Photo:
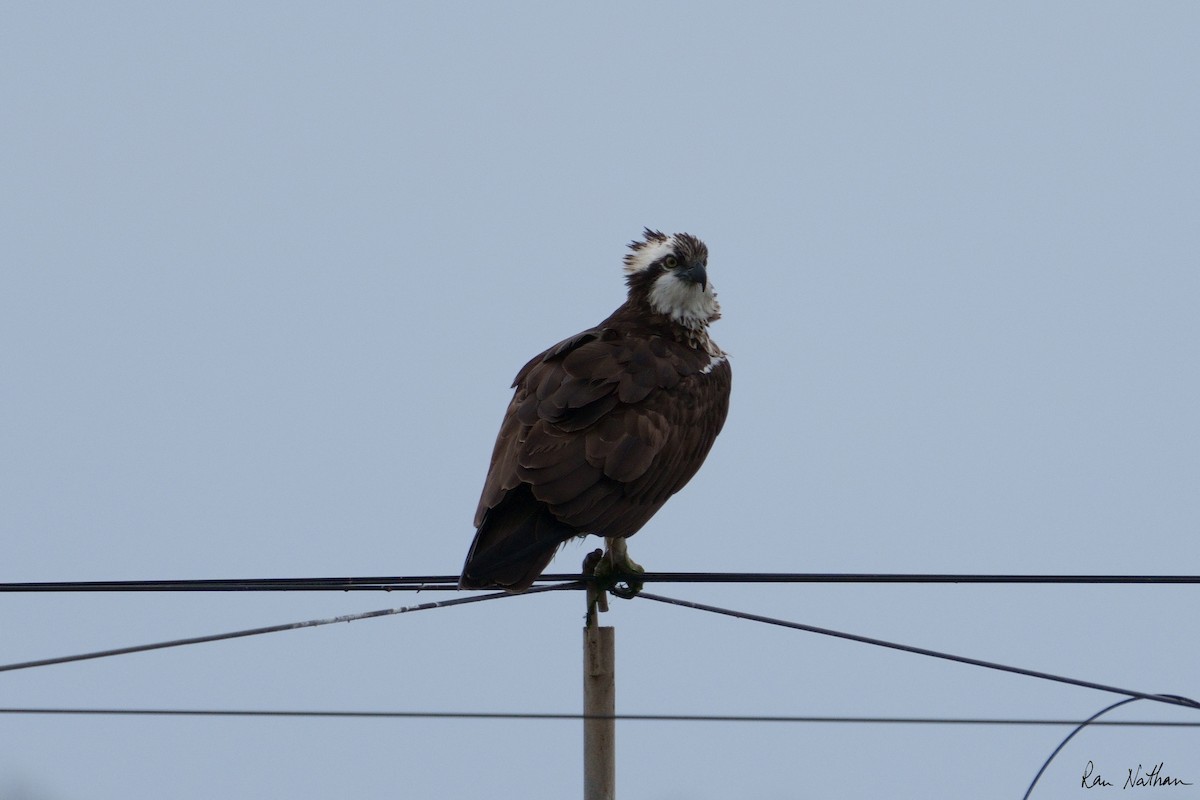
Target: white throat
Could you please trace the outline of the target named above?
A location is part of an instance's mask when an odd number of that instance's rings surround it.
[[[672,271],[666,271],[656,279],[649,292],[648,297],[651,307],[656,311],[669,317],[675,322],[693,330],[699,329],[720,317],[720,307],[711,283],[703,288],[698,284],[680,277]]]

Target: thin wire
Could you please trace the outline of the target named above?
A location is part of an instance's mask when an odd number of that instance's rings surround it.
[[[0,583],[0,592],[219,592],[244,591],[453,591],[458,589],[458,575],[420,576],[158,580],[27,582]],[[649,572],[639,578],[645,582],[686,583],[779,583],[996,584],[1200,584],[1200,576],[1178,575],[1060,575],[901,573],[774,573],[752,572],[717,573],[693,572]],[[574,574],[553,574],[540,577],[538,583],[578,582],[591,580],[593,576]]]
[[[734,715],[676,714],[633,714],[591,715],[575,713],[440,712],[396,711],[197,709],[52,708],[0,708],[0,714],[19,715],[154,716],[237,717],[316,718],[517,720],[550,720],[577,721],[591,719],[610,719],[619,721],[690,722],[806,723],[993,726],[1080,726],[1080,720],[980,718],[832,716]],[[1149,727],[1200,728],[1200,722],[1150,721],[1129,721],[1093,722],[1094,717],[1081,724],[1120,727]]]
[[[955,583],[988,584],[1200,584],[1200,576],[1178,575],[1085,575],[959,574],[937,573],[774,573],[752,572],[715,573],[695,572],[671,572],[653,573],[649,572],[638,578],[647,582],[693,583],[906,583],[934,584]]]
[[[636,597],[654,601],[762,623],[815,633],[931,657],[1047,680],[1174,705],[1196,708],[1200,708],[1200,703],[1189,698],[1175,695],[1155,694],[1133,690],[977,659],[942,652],[815,626],[698,603],[642,592]]]
[[[1112,704],[1094,714],[1086,720],[1078,724],[1072,732],[1066,736],[1052,752],[1035,775],[1022,800],[1028,800],[1036,784],[1051,762],[1073,737],[1090,724],[1103,725],[1111,723],[1095,722],[1099,717],[1123,705],[1143,699],[1139,697],[1129,697]]]
[[[201,636],[30,661],[0,665],[0,672],[11,671],[148,651],[298,629],[433,609],[522,595],[498,592],[397,608],[386,609],[352,614]],[[560,584],[533,588],[523,594],[527,595],[541,592],[579,588],[573,584]]]

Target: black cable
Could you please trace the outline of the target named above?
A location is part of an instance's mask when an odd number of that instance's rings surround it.
[[[416,576],[409,577],[280,578],[242,579],[87,581],[0,583],[0,592],[214,592],[281,591],[437,591],[458,590],[458,576]],[[579,576],[573,576],[567,580],[579,580]]]
[[[1185,697],[1147,693],[961,656],[829,629],[642,592],[639,597],[655,601],[732,617],[800,630],[1001,671],[1181,706],[1200,708],[1200,703]],[[430,609],[514,596],[503,592],[498,592],[398,608],[244,630],[38,660],[0,665],[0,672],[71,662],[255,635]],[[546,591],[583,588],[586,584],[580,580],[570,583],[530,588],[525,595]],[[1117,576],[1102,576],[1111,579]]]
[[[445,712],[278,710],[216,709],[127,709],[105,708],[0,708],[0,714],[21,715],[160,716],[316,718],[441,719],[512,720],[560,720],[611,719],[619,721],[695,722],[807,723],[996,726],[1081,726],[1080,720],[980,718],[832,716],[742,715],[672,714],[636,714],[590,715],[575,713]],[[1158,727],[1193,728],[1200,727],[1200,722],[1148,721],[1128,721],[1094,722],[1095,717],[1081,724],[1119,727]]]
[[[23,582],[0,583],[0,592],[219,592],[244,591],[453,591],[458,589],[458,575],[423,576],[158,580]],[[1200,576],[1178,575],[1061,575],[902,573],[774,573],[752,572],[717,573],[695,572],[649,572],[640,578],[647,583],[736,583],[740,584],[783,583],[787,584],[806,583],[965,584],[1200,584]],[[539,584],[586,581],[592,577],[576,574],[552,574],[539,577]]]
[[[1123,705],[1143,699],[1139,697],[1130,697],[1118,701],[1104,708],[1079,724],[1062,740],[1045,761],[1037,772],[1022,799],[1028,800],[1035,786],[1042,775],[1052,761],[1071,739],[1085,727],[1089,725],[1100,725],[1111,724],[1097,722],[1099,717]]]
[[[648,582],[693,583],[831,583],[968,584],[1200,584],[1200,575],[1149,575],[981,574],[919,573],[774,573],[752,572],[711,573],[703,572],[648,572],[638,578]]]
[[[236,631],[153,643],[23,662],[0,664],[0,672],[10,671],[154,650],[297,629],[440,608],[502,598],[521,596],[504,592],[497,592],[397,608],[387,609]],[[538,587],[529,590],[524,594],[579,588],[574,584],[559,584]]]
[[[654,601],[787,628],[825,635],[926,656],[1047,680],[1174,705],[1200,709],[1200,702],[1181,696],[1148,693],[1017,667],[942,652],[780,619],[726,609],[719,607],[642,592],[636,597]]]

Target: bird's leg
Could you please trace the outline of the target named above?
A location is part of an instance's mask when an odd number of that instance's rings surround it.
[[[607,551],[596,568],[595,574],[602,584],[606,584],[609,591],[620,597],[628,599],[637,595],[643,589],[643,582],[638,578],[646,571],[629,557],[625,538],[606,537]]]

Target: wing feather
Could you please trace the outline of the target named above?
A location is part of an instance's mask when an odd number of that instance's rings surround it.
[[[547,505],[554,518],[578,532],[614,536],[631,536],[696,473],[725,420],[731,374],[726,360],[702,372],[712,359],[707,353],[665,337],[644,334],[634,335],[603,328],[587,331],[557,344],[525,365],[514,382],[516,390],[502,426],[476,517],[477,524],[516,487],[528,484],[535,498]]]

